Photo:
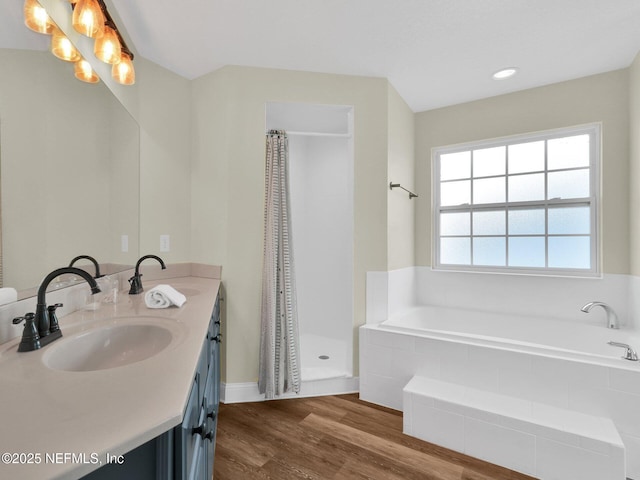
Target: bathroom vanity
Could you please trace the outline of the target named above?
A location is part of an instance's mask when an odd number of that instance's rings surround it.
[[[220,381],[220,329],[219,268],[186,264],[183,268],[173,269],[154,281],[144,276],[144,288],[149,289],[160,283],[169,284],[186,295],[187,301],[182,308],[148,309],[144,302],[144,295],[120,295],[117,304],[104,304],[96,311],[80,310],[60,319],[63,338],[37,351],[17,353],[18,338],[0,346],[0,420],[2,427],[0,438],[0,478],[49,479],[203,479],[212,477]],[[103,345],[121,343],[118,356],[111,354]]]

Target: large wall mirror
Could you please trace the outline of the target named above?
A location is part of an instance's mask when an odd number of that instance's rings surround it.
[[[72,64],[57,59],[45,50],[49,38],[29,31],[23,24],[21,2],[6,2],[19,4],[18,8],[3,6],[0,10],[0,30],[13,36],[8,49],[6,39],[0,38],[0,159],[2,274],[2,286],[17,288],[20,299],[29,295],[47,273],[58,267],[65,266],[77,255],[86,254],[94,256],[100,263],[105,274],[119,271],[134,264],[139,256],[139,129],[137,123],[103,83],[87,84],[75,79]],[[24,35],[26,48],[21,48],[14,35]]]

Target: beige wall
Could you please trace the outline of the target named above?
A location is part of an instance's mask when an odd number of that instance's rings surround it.
[[[263,227],[265,102],[297,102],[354,106],[355,197],[354,202],[354,328],[364,322],[365,275],[368,270],[387,270],[387,100],[388,82],[381,79],[238,67],[226,67],[193,82],[192,251],[192,260],[223,265],[223,276],[227,291],[226,359],[225,378],[227,382],[248,382],[257,380],[260,315]],[[327,312],[331,310],[331,300],[327,298]]]
[[[630,208],[630,216],[629,220],[630,228],[630,273],[633,275],[640,275],[640,53],[629,68],[630,118],[630,168],[629,172]]]
[[[414,148],[414,119],[415,115],[393,87],[389,85],[388,94],[388,175],[387,182],[399,183],[404,187],[415,193],[414,180],[415,161]],[[392,270],[407,267],[414,265],[415,209],[415,199],[410,200],[407,193],[402,189],[388,190],[387,216],[388,220],[387,237],[388,247],[388,270]]]
[[[190,214],[191,104],[191,82],[153,63],[140,58],[136,62],[138,92],[138,120],[140,129],[140,254],[159,254],[167,262],[190,261]],[[159,241],[161,233],[170,235],[170,252],[159,252]]]
[[[130,244],[140,251],[140,255],[157,254],[167,262],[182,262],[190,260],[190,216],[191,112],[191,94],[192,82],[141,57],[136,57],[134,64],[136,71],[136,83],[131,86],[124,86],[110,82],[108,86],[139,125],[139,165],[134,165],[139,171],[130,170],[133,177],[139,178],[139,205],[140,217],[138,238],[130,238]],[[170,234],[170,252],[160,252],[159,239],[162,234]]]
[[[416,264],[431,265],[431,149],[435,147],[503,136],[602,121],[602,219],[603,273],[629,273],[629,181],[628,73],[625,69],[454,106],[416,114],[416,187],[421,195],[417,202],[416,221]]]

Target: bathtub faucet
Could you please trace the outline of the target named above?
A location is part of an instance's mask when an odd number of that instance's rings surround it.
[[[581,308],[581,311],[588,314],[592,307],[597,306],[602,307],[605,311],[607,315],[607,328],[618,329],[619,327],[617,314],[614,311],[608,304],[598,301],[594,301],[586,304]]]

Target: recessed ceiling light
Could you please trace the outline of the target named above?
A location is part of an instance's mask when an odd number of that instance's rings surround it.
[[[493,78],[497,80],[505,79],[511,77],[517,73],[518,69],[515,67],[510,67],[508,68],[502,69],[496,72],[492,75]]]

